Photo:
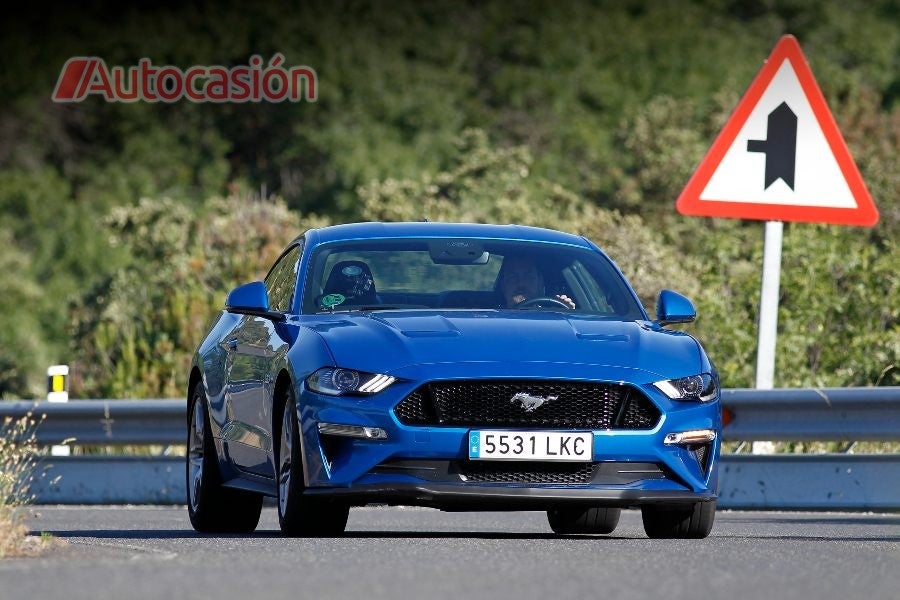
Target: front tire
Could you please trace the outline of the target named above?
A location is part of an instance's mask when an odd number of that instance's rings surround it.
[[[192,391],[189,409],[188,434],[186,460],[186,482],[189,518],[194,530],[205,533],[249,533],[255,530],[261,514],[262,496],[241,490],[230,489],[223,486],[215,445],[211,432],[205,397],[205,390],[202,383],[198,383]]]
[[[645,531],[650,538],[659,539],[673,538],[686,539],[701,539],[707,537],[711,531],[714,522],[716,506],[715,500],[695,503],[686,507],[666,507],[646,506],[642,508],[642,518]]]
[[[344,532],[349,514],[349,506],[303,494],[305,489],[302,462],[302,451],[300,431],[293,391],[289,389],[283,403],[277,473],[278,493],[278,512],[280,528],[284,535],[294,537],[338,536]]]
[[[554,509],[547,511],[547,518],[553,532],[557,534],[608,534],[613,532],[618,524],[621,512],[620,508],[590,507],[586,508]]]

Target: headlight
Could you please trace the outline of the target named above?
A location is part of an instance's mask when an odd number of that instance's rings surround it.
[[[653,385],[671,399],[675,400],[708,402],[713,400],[717,397],[718,389],[715,379],[710,374],[705,373],[697,375],[669,380],[656,381]]]
[[[345,368],[325,367],[317,371],[308,377],[306,381],[309,388],[316,392],[331,395],[356,394],[373,394],[381,391],[393,383],[397,379],[388,375],[367,373]]]

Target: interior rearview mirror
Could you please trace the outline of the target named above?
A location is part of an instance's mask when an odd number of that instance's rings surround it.
[[[482,265],[489,263],[490,254],[484,250],[482,244],[473,240],[460,240],[448,239],[446,240],[436,240],[429,243],[429,250],[432,261],[437,264],[467,265],[465,264]]]

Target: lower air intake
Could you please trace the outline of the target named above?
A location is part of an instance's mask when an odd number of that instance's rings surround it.
[[[464,481],[483,483],[556,484],[587,484],[591,482],[594,472],[594,463],[553,464],[533,462],[470,462],[460,465],[460,474]]]

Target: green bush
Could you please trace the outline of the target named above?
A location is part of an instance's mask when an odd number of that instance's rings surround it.
[[[308,227],[327,222],[314,216],[302,220],[288,210],[282,201],[234,196],[210,200],[194,210],[171,199],[143,200],[135,207],[114,209],[106,221],[113,250],[127,251],[133,262],[113,272],[107,280],[85,295],[74,311],[71,323],[77,360],[72,362],[72,395],[115,398],[178,397],[185,393],[191,355],[224,305],[227,292],[238,284],[261,279],[286,244]]]

